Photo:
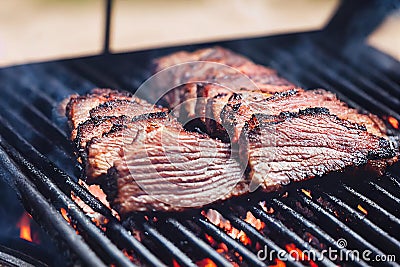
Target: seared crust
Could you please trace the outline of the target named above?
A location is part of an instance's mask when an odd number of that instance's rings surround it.
[[[346,119],[352,122],[365,126],[369,133],[382,137],[386,137],[386,130],[381,120],[370,115],[361,114],[357,110],[349,108],[345,103],[341,101],[332,93],[321,89],[305,91],[292,90],[285,92],[277,93],[270,97],[255,100],[249,98],[242,94],[234,94],[229,100],[220,113],[221,119],[221,123],[227,130],[230,135],[233,142],[237,141],[241,133],[242,128],[252,115],[256,113],[262,113],[272,115],[278,115],[282,112],[296,112],[303,109],[315,107],[324,107],[329,109],[330,113],[337,115],[340,119]]]
[[[214,47],[190,52],[179,52],[154,60],[155,72],[167,69],[168,75],[164,75],[165,79],[160,86],[161,91],[155,90],[150,93],[155,100],[161,98],[163,102],[167,103],[169,108],[174,109],[174,113],[178,117],[183,121],[191,120],[195,117],[199,119],[201,123],[205,123],[205,108],[209,100],[219,95],[245,92],[258,94],[267,93],[283,92],[295,88],[295,85],[278,76],[276,71],[267,67],[256,64],[247,58],[237,54],[229,50],[219,47]],[[178,68],[166,69],[177,64],[189,62],[197,62],[193,64],[182,65]],[[165,84],[172,86],[180,85],[164,94],[164,93]],[[211,65],[206,62],[220,63],[222,65]],[[219,119],[219,116],[213,119]]]
[[[128,118],[127,116],[107,116],[103,117],[98,117],[92,118],[82,123],[78,127],[77,134],[74,142],[78,150],[79,155],[83,160],[86,156],[86,146],[89,141],[93,138],[98,138],[109,132],[114,128],[127,122]]]
[[[163,109],[156,107],[144,100],[140,99],[136,97],[132,97],[131,99],[118,99],[105,102],[101,104],[90,110],[89,114],[91,118],[99,118],[109,116],[121,116],[123,115],[128,117],[132,117],[146,113],[163,111]]]
[[[340,172],[350,168],[359,168],[373,170],[379,173],[391,162],[396,155],[394,150],[386,139],[368,133],[365,127],[349,121],[343,120],[332,114],[325,108],[308,108],[297,112],[284,112],[277,116],[261,114],[254,114],[244,126],[239,145],[242,162],[248,162],[249,174],[249,179],[260,185],[264,191],[272,191],[292,181],[299,181],[312,178],[334,172]]]
[[[103,103],[111,100],[120,99],[125,99],[132,100],[132,95],[127,92],[122,92],[114,90],[108,89],[95,89],[86,95],[80,96],[75,95],[71,96],[70,100],[66,107],[66,115],[68,119],[68,123],[71,131],[71,140],[74,140],[76,138],[77,130],[79,124],[84,122],[90,118],[89,114],[90,110]]]

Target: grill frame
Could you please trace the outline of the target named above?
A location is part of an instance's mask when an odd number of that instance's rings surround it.
[[[306,88],[311,88],[316,84],[333,92],[352,107],[382,115],[391,115],[400,121],[400,114],[392,108],[396,105],[396,96],[400,91],[400,63],[386,55],[353,39],[343,38],[343,45],[333,48],[326,36],[331,29],[338,29],[337,21],[347,8],[344,3],[336,16],[325,30],[321,31],[166,48],[120,54],[106,54],[98,56],[10,67],[0,70],[0,78],[4,81],[1,104],[6,108],[0,111],[0,169],[8,173],[7,177],[18,193],[25,207],[62,249],[67,249],[74,262],[79,262],[89,266],[114,263],[119,266],[134,266],[139,263],[154,266],[172,265],[172,258],[181,266],[194,266],[197,255],[188,255],[177,240],[165,233],[172,229],[201,254],[206,255],[220,266],[228,266],[229,261],[211,247],[204,239],[204,232],[240,254],[249,266],[267,266],[256,257],[253,247],[246,247],[200,215],[200,210],[191,211],[180,218],[158,214],[159,222],[144,221],[142,214],[134,217],[134,224],[122,224],[112,216],[110,210],[95,198],[83,187],[76,182],[81,170],[75,159],[72,145],[67,139],[66,131],[57,120],[54,109],[62,99],[72,93],[74,87],[79,94],[95,87],[108,87],[133,91],[149,76],[149,64],[152,59],[179,50],[192,50],[207,46],[218,45],[232,49],[249,57],[258,63],[272,66],[284,77]],[[373,243],[354,229],[356,224],[342,223],[342,218],[334,215],[331,207],[326,207],[314,198],[310,199],[299,191],[304,187],[312,188],[311,192],[344,211],[345,216],[354,217],[359,225],[369,225],[367,230],[384,236],[385,248],[392,252],[400,252],[398,237],[393,237],[390,226],[399,227],[400,221],[396,214],[400,207],[399,200],[394,194],[400,192],[400,169],[398,164],[391,168],[385,178],[377,179],[370,177],[356,191],[357,182],[339,179],[333,183],[335,189],[344,194],[339,197],[332,192],[324,190],[332,184],[326,178],[288,187],[289,197],[284,199],[278,192],[268,195],[255,195],[253,199],[241,198],[213,205],[235,227],[244,231],[248,236],[271,249],[284,249],[283,243],[293,242],[301,250],[313,248],[301,235],[307,229],[329,246],[338,248],[334,237],[341,236],[313,217],[306,217],[294,203],[299,203],[333,226],[355,247],[361,250],[368,248],[376,254],[385,254],[379,244]],[[71,199],[71,191],[94,210],[110,219],[105,234],[93,223]],[[263,235],[244,221],[240,209],[249,210],[265,223],[270,231],[276,231],[276,235],[269,236]],[[126,226],[135,227],[144,234],[147,241],[160,248],[160,252],[134,238]],[[364,216],[353,207],[357,200],[368,207],[368,211],[383,217],[379,219]],[[268,214],[258,207],[256,202],[263,199],[269,200],[276,213]],[[133,251],[139,262],[131,263],[121,251],[121,247]],[[60,213],[60,208],[66,208],[76,229],[66,222]],[[393,7],[389,6],[379,11],[375,23],[380,22]],[[318,264],[324,266],[334,266],[333,262],[326,259]],[[299,262],[288,260],[287,266],[302,266]],[[294,224],[281,218],[281,213],[298,223]],[[365,266],[369,263],[352,261],[351,265]],[[299,224],[304,226],[298,232],[290,228]],[[371,5],[366,5],[361,14],[370,12]],[[394,130],[390,133],[399,138],[399,132]],[[378,197],[364,192],[371,189]],[[390,90],[376,92],[374,88]],[[158,255],[167,255],[168,259],[163,259]],[[26,128],[31,128],[32,132],[26,133]],[[374,64],[375,68],[369,66],[366,62]],[[77,228],[81,235],[74,234]],[[390,188],[391,183],[397,189]]]

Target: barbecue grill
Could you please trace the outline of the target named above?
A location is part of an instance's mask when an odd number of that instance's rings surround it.
[[[135,214],[122,221],[113,216],[111,211],[78,182],[81,170],[74,154],[73,144],[68,140],[65,122],[57,112],[59,103],[72,93],[84,93],[95,87],[106,87],[135,91],[146,78],[150,77],[150,64],[152,59],[180,50],[191,50],[214,45],[225,47],[249,57],[256,62],[276,69],[282,76],[304,88],[325,88],[337,94],[340,99],[359,110],[377,114],[387,122],[392,140],[399,140],[398,122],[400,118],[400,62],[365,44],[365,38],[391,12],[400,6],[396,1],[343,1],[336,14],[327,26],[320,31],[165,48],[120,54],[108,54],[109,27],[106,27],[105,53],[97,56],[9,67],[0,70],[1,87],[0,134],[0,171],[1,175],[16,191],[25,208],[52,239],[68,260],[59,265],[116,266],[302,266],[335,266],[362,266],[382,264],[396,266],[400,263],[400,164],[395,164],[381,177],[364,174],[360,177],[349,174],[339,174],[287,186],[284,191],[270,194],[256,193],[178,214],[150,213]],[[308,250],[320,256],[329,249],[348,255],[347,259],[324,257],[315,261],[305,257],[301,262],[289,256],[284,262],[275,254],[269,258],[263,258],[267,251],[280,251],[283,256],[305,254]],[[106,218],[108,223],[100,227],[73,201],[77,197]],[[5,256],[0,252],[0,260],[14,266],[27,262],[17,256]],[[354,251],[370,251],[369,258],[381,257],[382,262],[370,261],[347,252]]]

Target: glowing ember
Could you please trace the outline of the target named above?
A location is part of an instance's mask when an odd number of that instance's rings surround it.
[[[311,191],[310,190],[302,189],[301,188],[302,193],[306,195],[307,197],[312,198]]]
[[[299,261],[304,261],[308,262],[311,267],[318,267],[318,265],[310,259],[309,258],[306,254],[304,254],[302,250],[296,247],[295,244],[291,243],[289,245],[288,243],[285,247],[289,254],[295,259]]]
[[[393,128],[398,129],[399,129],[399,121],[395,118],[391,116],[388,116],[387,121],[388,119],[388,121],[392,126]]]
[[[67,211],[63,208],[61,208],[60,211],[63,218],[69,223],[71,222],[70,217],[69,219]]]
[[[216,243],[216,242],[213,238],[213,237],[207,234],[205,234],[205,237],[207,240],[211,245],[215,245]]]
[[[211,259],[207,258],[204,259],[196,262],[196,265],[200,267],[217,267],[217,266]]]
[[[232,226],[229,220],[226,220],[218,211],[211,209],[210,209],[206,212],[202,211],[202,215],[204,215],[210,222],[224,230],[228,235],[235,239],[237,239],[245,245],[249,245],[251,244],[251,240],[247,236],[245,232],[237,229]]]
[[[179,263],[174,259],[172,259],[172,266],[175,267],[180,267]]]
[[[271,207],[267,207],[266,203],[265,201],[261,201],[259,204],[264,211],[269,214],[270,214],[274,213],[274,209]]]
[[[89,206],[77,196],[72,192],[71,197],[78,206],[82,209],[84,213],[90,217],[91,217],[91,219],[97,226],[101,227],[105,226],[108,222],[108,219],[106,218],[102,215],[96,212]],[[97,185],[87,185],[84,181],[80,180],[79,179],[79,184],[83,186],[85,188],[94,196],[101,202],[110,209],[111,209],[113,215],[119,220],[120,218],[118,213],[114,210],[110,208],[110,204],[108,202],[106,198],[106,196],[102,189]]]
[[[286,264],[281,260],[277,259],[276,258],[275,263],[274,265],[269,265],[269,267],[286,267]]]
[[[218,247],[216,250],[218,253],[223,254],[221,253],[226,253],[228,252],[228,248],[225,243],[220,243],[219,242]]]
[[[366,215],[368,214],[368,211],[365,209],[360,205],[357,206],[357,207],[360,211]]]
[[[128,251],[125,249],[122,250],[122,251],[125,256],[131,261],[133,262],[134,260],[133,252],[132,251]]]
[[[17,222],[17,227],[20,228],[20,238],[26,240],[30,242],[32,242],[31,230],[30,225],[31,217],[28,213],[24,212],[21,217],[18,223]]]
[[[261,221],[262,220],[256,218],[249,210],[246,214],[246,218],[245,221],[251,225],[259,231],[263,229],[265,227],[265,223]]]

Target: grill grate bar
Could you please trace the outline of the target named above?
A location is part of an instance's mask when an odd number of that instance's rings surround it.
[[[262,218],[264,222],[268,222],[268,225],[271,226],[277,231],[281,233],[290,239],[294,241],[294,243],[298,246],[303,250],[312,251],[320,260],[321,258],[323,259],[319,262],[325,266],[336,266],[335,264],[328,259],[322,256],[320,252],[312,247],[309,243],[306,242],[296,234],[288,228],[280,221],[274,218],[266,213],[262,210],[257,207],[252,207],[253,211],[260,217]]]
[[[317,213],[329,219],[329,221],[333,223],[347,235],[347,238],[355,240],[357,243],[363,246],[371,251],[373,255],[384,255],[384,253],[367,241],[357,233],[355,232],[345,224],[339,220],[319,205],[315,203],[311,200],[309,199],[305,196],[299,195],[300,199],[311,208]]]
[[[341,54],[334,51],[336,50],[328,43],[317,42],[321,45],[317,45],[316,47],[321,50],[325,53],[330,54],[330,58],[338,58],[344,64],[350,65],[349,70],[357,70],[359,76],[370,77],[370,79],[377,82],[380,86],[382,88],[387,91],[394,93],[400,93],[400,85],[392,81],[380,67],[374,66],[376,64],[371,64],[365,63],[365,57],[358,57],[357,63],[351,61],[349,57],[345,57]]]
[[[261,261],[249,250],[242,245],[237,242],[232,238],[217,227],[211,223],[208,222],[203,219],[199,218],[198,221],[201,227],[209,234],[214,238],[219,241],[224,243],[229,247],[233,249],[239,253],[244,259],[247,262],[253,266],[261,266],[265,267],[266,265]]]
[[[357,91],[364,92],[368,95],[375,96],[381,101],[383,100],[385,105],[389,105],[393,108],[397,108],[400,104],[398,99],[394,98],[387,90],[382,88],[366,75],[362,73],[360,73],[355,69],[348,66],[348,62],[336,54],[329,54],[319,46],[309,42],[305,45],[308,49],[297,49],[295,52],[303,59],[309,58],[310,49],[315,57],[315,54],[319,61],[315,60],[316,69],[320,69],[317,65],[328,65],[330,66],[329,70],[323,70],[325,71],[329,71],[333,77],[332,73],[336,72],[336,76],[341,75],[342,79],[344,77],[353,84],[357,84]]]
[[[390,114],[400,119],[400,115],[395,111],[391,109],[377,99],[373,98],[369,95],[362,91],[349,80],[343,77],[338,77],[338,74],[330,68],[320,68],[325,64],[318,61],[318,57],[310,57],[310,52],[305,49],[300,48],[291,50],[285,49],[272,48],[267,50],[270,58],[265,59],[266,62],[270,61],[270,65],[292,80],[294,81],[298,81],[307,88],[312,87],[321,86],[337,94],[339,98],[343,100],[351,106],[360,110],[366,110],[360,105],[372,107],[384,114]],[[266,58],[260,52],[256,58]],[[303,62],[300,66],[296,62]],[[338,89],[343,88],[342,91]]]
[[[124,242],[128,249],[131,249],[138,253],[141,258],[153,266],[161,266],[163,265],[143,244],[138,241],[124,228],[117,222],[109,209],[90,193],[86,189],[75,183],[73,179],[58,168],[20,136],[13,130],[4,119],[0,115],[0,133],[15,141],[18,149],[23,152],[25,157],[36,163],[36,166],[41,166],[43,171],[55,179],[56,184],[67,194],[72,191],[77,196],[87,204],[95,211],[105,216],[109,219],[109,223],[107,225],[107,235],[113,239]]]
[[[7,117],[12,124],[21,132],[21,131],[29,136],[25,137],[36,143],[38,147],[42,148],[48,156],[52,157],[56,162],[74,162],[72,173],[73,172],[77,173],[81,171],[81,167],[76,160],[75,156],[73,154],[70,149],[66,150],[66,147],[71,147],[67,140],[65,138],[53,136],[54,137],[50,139],[43,135],[43,131],[36,125],[34,120],[28,120],[24,117],[17,113],[9,112],[13,109],[9,102],[4,104],[8,108],[2,109],[0,112],[3,118]],[[52,133],[52,125],[47,124],[42,122],[42,126],[48,129],[47,133]],[[31,133],[26,133],[25,129],[32,129]],[[44,144],[40,146],[39,140]],[[32,133],[35,135],[30,135]],[[49,151],[49,147],[51,150]]]
[[[124,87],[122,83],[118,80],[113,78],[107,71],[102,71],[98,69],[92,67],[87,63],[80,61],[79,62],[69,63],[70,68],[78,71],[85,74],[86,79],[88,79],[94,82],[94,83],[100,87],[107,88],[112,88],[120,90]]]
[[[284,53],[288,53],[292,58],[293,62],[302,62],[307,65],[300,66],[303,72],[306,68],[308,72],[314,72],[326,80],[330,86],[327,88],[335,88],[339,90],[345,91],[346,95],[351,96],[352,99],[357,99],[357,101],[362,101],[363,105],[376,110],[384,114],[388,114],[400,119],[400,115],[395,111],[383,103],[382,104],[381,99],[374,98],[370,95],[362,91],[347,78],[342,76],[338,76],[337,72],[330,68],[320,68],[326,64],[319,62],[319,57],[310,57],[309,53],[305,51],[301,53],[296,53],[299,51],[294,51],[280,50]]]
[[[400,242],[391,236],[386,232],[376,225],[363,215],[356,211],[347,204],[340,199],[332,195],[328,194],[326,194],[331,200],[339,206],[345,209],[348,213],[352,215],[352,217],[357,219],[359,222],[364,224],[368,226],[369,228],[374,230],[378,236],[385,238],[389,246],[396,247],[396,249],[400,248]],[[387,249],[386,245],[385,244],[385,249]]]
[[[52,122],[42,113],[35,107],[26,101],[23,96],[17,98],[17,95],[12,92],[10,92],[11,88],[7,88],[10,89],[2,91],[7,95],[8,105],[14,104],[25,108],[31,112],[29,114],[25,114],[27,118],[33,119],[34,123],[31,123],[32,127],[39,127],[38,131],[39,130],[43,130],[42,131],[52,135],[55,140],[55,144],[59,145],[66,150],[70,150],[71,146],[64,131],[62,130],[56,125]]]
[[[386,177],[390,177],[389,178],[397,188],[400,188],[400,178],[395,179],[397,178],[392,174],[390,173],[386,173]]]
[[[273,199],[274,206],[275,210],[285,211],[285,214],[287,214],[299,221],[302,225],[306,226],[308,230],[312,231],[316,236],[323,240],[332,247],[336,249],[344,251],[348,255],[349,255],[353,265],[354,264],[360,266],[367,266],[367,264],[361,259],[356,260],[353,254],[349,253],[347,249],[338,246],[336,240],[314,223],[310,221],[297,212],[287,205],[277,199]]]
[[[196,264],[185,254],[170,241],[156,230],[155,228],[151,227],[148,223],[144,223],[143,226],[145,232],[149,235],[168,251],[174,258],[179,264],[183,266],[196,267]]]
[[[380,186],[373,182],[369,182],[370,185],[374,187],[377,191],[383,194],[389,199],[397,203],[398,204],[400,204],[400,199],[397,197],[393,195],[389,192]]]
[[[260,243],[268,247],[268,248],[277,252],[279,251],[280,252],[280,256],[284,257],[288,260],[285,263],[290,266],[303,266],[303,265],[296,261],[292,259],[288,253],[283,249],[276,244],[271,240],[267,238],[261,234],[253,227],[249,224],[241,219],[231,214],[226,214],[228,215],[223,214],[232,224],[235,227],[242,230],[251,237],[258,240]]]
[[[232,266],[230,262],[223,257],[206,243],[202,240],[200,239],[194,234],[180,223],[174,219],[171,218],[167,219],[167,223],[169,223],[172,225],[186,237],[190,243],[191,243],[203,251],[219,266],[224,266],[228,267]]]
[[[9,108],[2,108],[4,109],[0,109],[0,114],[1,114],[3,118],[8,118],[8,121],[12,124],[15,129],[22,130],[26,129],[28,127],[32,129],[31,133],[33,133],[35,142],[36,142],[38,147],[41,147],[40,145],[44,145],[42,147],[46,147],[48,148],[50,147],[55,149],[58,156],[59,158],[62,154],[62,156],[70,161],[73,160],[75,161],[75,157],[74,157],[69,153],[52,142],[55,142],[46,137],[40,132],[36,129],[32,127],[29,127],[32,125],[28,122],[18,113],[11,112]],[[3,107],[9,107],[6,103]]]
[[[31,184],[26,176],[19,170],[17,168],[13,162],[4,150],[2,137],[0,136],[1,143],[0,154],[0,163],[3,169],[9,171],[13,178],[13,183],[18,190],[20,196],[24,199],[23,203],[30,209],[36,211],[32,213],[34,218],[44,226],[46,231],[55,239],[59,241],[63,240],[73,252],[80,257],[80,259],[90,266],[105,266],[104,264],[97,256],[87,244],[83,241],[82,237],[76,235],[74,230],[71,227],[45,199],[41,194],[37,194],[37,189]]]
[[[349,186],[345,184],[344,183],[343,187],[345,190],[357,197],[365,203],[372,207],[390,220],[397,224],[398,225],[400,225],[400,219],[396,217],[387,211],[379,205],[370,199],[361,194]]]
[[[98,227],[94,225],[92,221],[81,212],[80,208],[55,185],[54,185],[50,179],[37,169],[13,148],[2,139],[0,139],[0,144],[20,167],[24,167],[25,171],[29,173],[31,177],[38,186],[39,190],[44,192],[50,199],[56,203],[62,203],[66,209],[78,226],[85,230],[85,234],[89,235],[88,243],[92,243],[92,245],[98,246],[114,261],[119,265],[128,266],[134,266],[120,250],[106,238]]]
[[[338,184],[333,185],[338,188],[339,192],[335,192],[331,191],[326,192],[317,186],[312,186],[313,198],[314,202],[317,202],[326,209],[331,211],[335,216],[335,217],[339,217],[341,213],[331,207],[339,205],[332,200],[326,197],[328,194],[341,200],[345,203],[351,203],[351,206],[356,206],[360,205],[362,207],[364,206],[360,200],[343,188],[343,182],[340,180]],[[369,209],[368,207],[369,217],[372,222],[380,228],[387,232],[391,232],[392,221],[388,220],[386,216],[382,216],[382,214],[380,211],[373,208]],[[371,190],[368,182],[363,182],[361,183],[357,183],[357,186],[364,191],[368,193],[374,192],[372,188]],[[366,228],[370,233],[377,235],[378,233],[378,229],[370,228]],[[383,196],[382,200],[391,200]],[[356,231],[359,229],[357,225],[354,229]],[[343,210],[345,208],[338,206]],[[351,225],[351,221],[347,224]],[[389,213],[391,211],[385,210]],[[343,218],[346,219],[347,217]]]
[[[283,51],[272,48],[273,49],[269,49],[268,57],[260,53],[258,53],[256,58],[261,58],[264,62],[269,62],[271,66],[277,70],[286,78],[290,80],[298,83],[305,88],[322,87],[328,90],[333,92],[337,95],[339,99],[343,100],[350,106],[359,110],[365,110],[362,106],[351,99],[346,95],[339,91],[327,81],[322,77],[319,76],[312,72],[304,72],[304,65],[297,66],[294,62],[293,58],[288,54],[283,53]],[[286,65],[285,62],[290,62]],[[280,59],[274,59],[275,57]]]

